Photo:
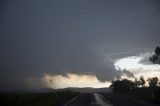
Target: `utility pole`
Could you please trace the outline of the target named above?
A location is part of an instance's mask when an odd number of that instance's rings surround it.
[[[55,88],[54,90],[55,96],[58,97],[56,90]],[[52,79],[51,78],[49,81],[52,85],[53,83]]]

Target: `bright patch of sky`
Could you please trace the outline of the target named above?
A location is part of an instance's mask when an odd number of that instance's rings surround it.
[[[160,65],[151,63],[149,60],[149,57],[152,56],[153,52],[149,52],[135,56],[124,57],[116,60],[114,64],[114,65],[116,69],[117,70],[121,70],[121,71],[125,69],[129,71],[134,74],[135,77],[145,76],[143,77],[146,79],[149,77],[159,77],[160,75]]]
[[[34,77],[27,80],[29,84],[33,83],[35,87],[39,86],[40,87],[42,86],[36,85],[35,85],[34,81],[39,82],[42,83],[43,86],[42,87],[43,88],[45,84],[45,87],[48,87],[57,89],[61,88],[76,87],[80,88],[87,87],[98,88],[109,87],[110,83],[111,82],[103,82],[99,81],[95,75],[81,75],[70,73],[69,73],[65,75],[56,75],[44,74],[43,77],[40,78],[36,78]],[[33,86],[32,84],[31,86]]]

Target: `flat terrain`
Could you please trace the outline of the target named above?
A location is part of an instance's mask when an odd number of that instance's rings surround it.
[[[125,96],[118,94],[114,94],[98,93],[81,93],[70,100],[66,102],[58,104],[57,106],[159,106],[154,104],[144,101],[140,100],[126,96]]]
[[[0,94],[0,106],[54,106],[54,105],[59,103],[63,101],[67,101],[71,99],[77,95],[77,93],[69,92],[59,92],[57,93],[51,92],[49,93],[29,93],[23,94],[25,93],[18,94],[20,93],[16,94],[18,93],[15,94],[11,93]]]
[[[1,103],[0,101],[0,106],[159,106],[145,101],[144,101],[134,98],[126,96],[120,94],[110,93],[83,93],[65,92],[60,92],[56,94],[52,92],[53,93],[47,93],[29,94],[1,94],[0,97]]]

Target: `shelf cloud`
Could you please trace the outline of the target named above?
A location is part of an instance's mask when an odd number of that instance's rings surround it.
[[[109,82],[115,79],[119,79],[123,76],[134,77],[138,76],[142,72],[147,73],[151,72],[158,73],[159,66],[147,63],[145,57],[144,59],[136,53],[149,52],[160,44],[159,40],[160,38],[160,2],[156,0],[118,0],[114,1],[104,0],[39,0],[1,0],[0,3],[0,62],[0,90],[28,89],[32,86],[27,86],[29,82],[33,85],[34,82],[39,87],[45,87],[50,82],[44,78],[52,78],[56,81],[58,78],[70,81],[73,81],[73,76],[79,79],[83,79],[87,77],[88,83],[92,79],[98,86],[102,86],[106,81]],[[51,87],[64,87],[56,84]],[[126,72],[118,69],[126,69]],[[129,64],[123,65],[125,61]],[[130,67],[132,63],[134,67]],[[30,79],[35,79],[31,81],[28,81]]]

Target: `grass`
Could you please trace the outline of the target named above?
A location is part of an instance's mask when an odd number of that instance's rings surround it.
[[[59,102],[64,100],[69,99],[75,96],[76,94],[77,93],[69,92],[60,92],[56,94],[59,95],[57,96],[56,97],[55,93],[44,93],[28,94],[0,94],[0,99],[2,102],[0,104],[3,104],[0,106],[53,106]]]
[[[146,87],[142,88],[138,88],[130,90],[123,92],[121,93],[123,94],[134,97],[140,99],[151,102],[155,103],[160,104],[160,87],[157,87],[153,89]],[[154,97],[151,96],[153,95]],[[153,91],[153,94],[152,93]]]

